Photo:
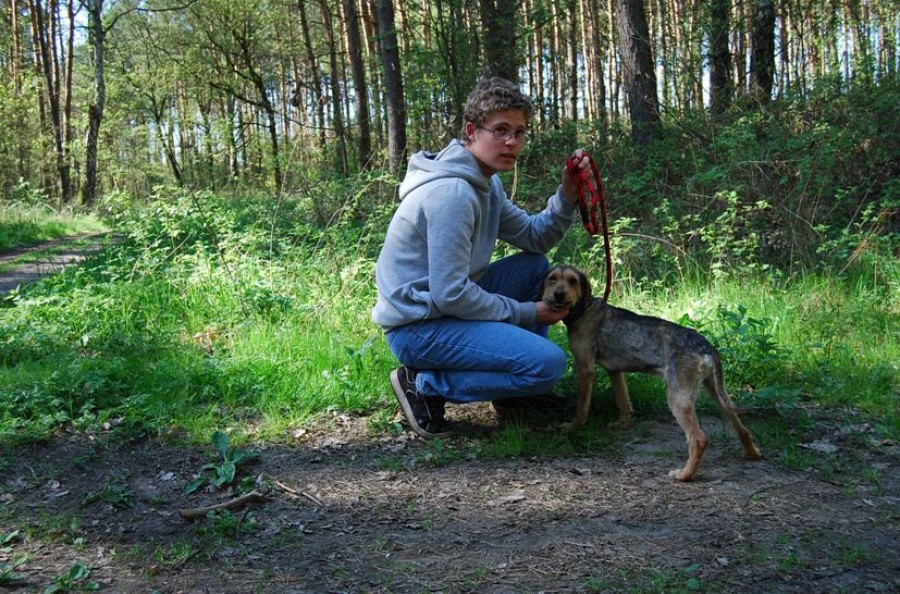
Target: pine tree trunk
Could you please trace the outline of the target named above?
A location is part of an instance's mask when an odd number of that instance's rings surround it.
[[[406,134],[406,113],[400,59],[397,43],[397,36],[394,21],[394,13],[392,0],[377,0],[376,10],[378,31],[381,41],[381,49],[385,88],[388,132],[388,158],[390,169],[394,172],[399,172],[405,168],[407,139]]]
[[[710,75],[711,109],[712,113],[721,113],[727,109],[731,103],[733,95],[733,84],[731,76],[732,66],[729,45],[729,18],[730,0],[711,0],[710,13]]]
[[[359,129],[358,152],[358,165],[361,171],[370,166],[371,152],[371,136],[368,97],[368,90],[366,82],[365,69],[360,33],[359,22],[356,0],[344,0],[347,30],[347,39],[352,76],[355,93],[356,117]]]
[[[479,0],[485,50],[487,61],[488,73],[518,83],[519,79],[519,63],[516,50],[516,22],[515,18],[516,10],[516,3],[512,0]]]
[[[649,40],[648,29],[643,0],[616,0],[616,16],[618,24],[620,53],[622,61],[623,76],[631,123],[633,141],[644,145],[656,136],[659,122],[658,103],[656,85],[656,79]]]
[[[348,160],[340,88],[339,84],[340,78],[337,42],[332,23],[332,17],[327,0],[320,0],[323,23],[322,22],[329,54],[330,80],[330,88],[332,111],[332,119],[336,143],[335,165],[337,170],[342,173],[348,173]]]
[[[755,0],[752,29],[752,49],[750,65],[750,95],[756,101],[762,103],[767,102],[771,99],[774,81],[775,61],[775,36],[774,38],[776,19],[774,0]]]
[[[100,128],[102,124],[105,106],[106,87],[105,80],[105,37],[106,31],[102,23],[103,0],[91,0],[87,2],[88,16],[88,25],[93,59],[95,92],[94,101],[88,108],[88,123],[85,141],[84,181],[81,193],[81,203],[89,208],[95,203],[98,183],[97,167],[99,136]]]

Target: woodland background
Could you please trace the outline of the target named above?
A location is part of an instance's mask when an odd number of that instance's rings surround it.
[[[658,137],[662,125],[680,125],[698,114],[759,111],[772,101],[804,101],[818,91],[841,94],[853,88],[872,89],[897,78],[900,17],[894,0],[303,0],[291,1],[249,0],[1,0],[0,67],[6,74],[0,83],[0,197],[35,191],[59,203],[92,206],[103,193],[126,192],[147,197],[161,183],[213,189],[248,187],[297,192],[309,187],[310,175],[350,176],[363,170],[401,171],[410,150],[440,147],[457,132],[464,97],[479,75],[497,74],[519,81],[539,106],[532,160],[538,162],[548,141],[559,160],[577,143],[601,151],[625,132],[641,145]]]
[[[0,276],[24,262],[6,251],[59,236],[103,231],[102,250],[78,265],[0,296],[0,585],[20,591],[258,591],[297,591],[459,592],[721,592],[896,591],[900,583],[897,462],[900,439],[900,13],[897,0],[154,0],[0,0]],[[744,463],[724,430],[707,423],[713,441],[697,484],[675,485],[664,473],[686,452],[659,379],[637,373],[628,378],[637,425],[619,431],[606,378],[598,377],[589,424],[569,433],[544,419],[501,424],[488,404],[447,407],[459,430],[445,440],[417,440],[404,426],[387,378],[396,361],[369,315],[376,298],[373,273],[408,155],[418,149],[436,150],[458,134],[465,93],[485,73],[516,79],[539,107],[530,137],[514,171],[501,175],[512,200],[534,211],[555,191],[565,157],[578,145],[590,151],[600,167],[608,201],[614,263],[612,303],[697,328],[720,350],[729,391],[767,459]],[[548,257],[579,266],[600,284],[605,266],[602,243],[575,226]],[[219,502],[259,488],[276,494],[262,505],[182,524],[174,510]],[[576,391],[571,366],[556,389],[565,398]],[[565,327],[556,324],[549,337],[565,348]],[[713,411],[702,398],[697,410],[710,421]]]

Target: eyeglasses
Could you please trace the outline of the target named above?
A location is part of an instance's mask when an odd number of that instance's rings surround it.
[[[476,127],[491,133],[494,139],[506,141],[512,139],[518,142],[526,140],[528,136],[528,129],[522,129],[511,131],[504,127],[500,127],[492,129],[481,126],[476,126]]]

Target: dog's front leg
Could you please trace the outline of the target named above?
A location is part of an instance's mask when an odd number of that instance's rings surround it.
[[[628,392],[626,377],[624,372],[610,372],[608,371],[619,414],[618,424],[622,427],[627,427],[631,425],[632,407]]]
[[[593,362],[586,364],[576,361],[577,405],[575,416],[572,421],[562,424],[564,428],[570,430],[578,429],[586,424],[588,417],[591,402],[593,382],[595,375],[595,368]]]

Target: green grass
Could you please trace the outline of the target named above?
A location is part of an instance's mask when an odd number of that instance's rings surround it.
[[[31,205],[5,204],[0,210],[0,254],[13,248],[35,245],[45,241],[67,236],[102,232],[108,230],[107,225],[95,215],[90,213],[79,213],[68,210],[57,211],[45,205]]]
[[[216,430],[227,432],[239,444],[255,441],[290,442],[295,431],[335,412],[371,415],[369,426],[374,431],[399,432],[391,417],[395,408],[387,377],[396,362],[368,315],[375,298],[373,264],[389,212],[375,214],[366,225],[338,224],[322,235],[297,222],[302,205],[286,204],[272,222],[267,201],[245,198],[236,203],[215,196],[172,197],[151,211],[135,210],[115,223],[124,240],[96,258],[0,301],[0,444],[42,439],[65,427],[87,430],[112,419],[122,419],[115,429],[126,436],[149,434],[205,445]],[[656,283],[620,282],[611,300],[617,305],[698,327],[720,349],[725,363],[726,383],[737,404],[758,412],[751,424],[769,457],[797,467],[809,464],[809,452],[795,446],[816,428],[805,410],[818,407],[844,416],[849,408],[866,417],[881,436],[898,438],[897,369],[900,353],[895,313],[900,309],[897,265],[884,257],[878,278],[861,271],[853,275],[810,274],[788,278],[730,275],[707,277],[695,271],[676,282]],[[608,426],[617,413],[606,397],[610,386],[600,373],[590,426],[575,434],[514,426],[470,441],[479,455],[491,457],[553,455],[615,450],[619,434]],[[658,378],[633,374],[629,381],[638,419],[666,414],[664,387]],[[450,463],[460,455],[451,447],[431,453],[430,463]],[[571,369],[558,388],[564,394],[575,393]],[[551,338],[564,346],[566,333],[561,325],[552,329]],[[617,270],[617,278],[629,279],[628,270]]]

